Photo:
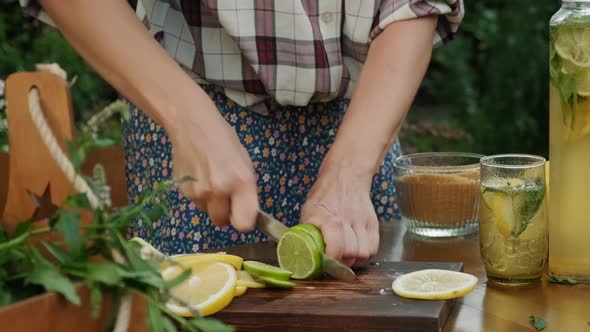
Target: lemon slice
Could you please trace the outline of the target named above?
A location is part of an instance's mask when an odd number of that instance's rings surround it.
[[[499,232],[507,239],[512,233],[516,222],[513,210],[512,198],[506,193],[502,191],[486,191],[483,195],[484,202],[492,211],[494,215],[494,220]]]
[[[237,297],[242,295],[247,291],[248,287],[242,285],[236,284],[236,286],[234,292],[234,296]]]
[[[182,316],[193,316],[191,310],[197,312],[203,316],[208,316],[216,313],[224,308],[231,302],[235,295],[236,290],[237,274],[235,269],[230,264],[219,262],[209,262],[191,266],[192,272],[191,276],[170,290],[171,295],[173,298],[166,303],[166,307],[172,311]],[[161,272],[164,279],[169,280],[177,276],[183,271],[181,266],[172,266],[165,269]],[[184,304],[188,305],[190,309],[179,303],[173,299],[177,299]]]
[[[138,237],[135,237],[128,241],[133,242],[135,242],[141,245],[142,249],[141,247],[140,255],[143,260],[164,259],[165,259],[165,255],[158,250],[149,243],[142,238]]]
[[[571,61],[575,65],[579,67],[590,67],[590,30],[584,28],[572,27],[568,28],[564,27],[559,30],[554,46],[555,49],[561,58]]]
[[[239,286],[243,286],[249,288],[265,288],[265,285],[262,283],[256,282],[248,272],[240,270],[236,272],[238,277],[237,284]]]
[[[405,274],[395,279],[392,284],[392,289],[398,296],[417,299],[442,300],[464,296],[473,290],[478,282],[478,278],[470,274],[452,271],[435,269],[426,269]]]
[[[243,261],[243,258],[238,256],[221,253],[198,253],[194,254],[185,254],[173,256],[169,257],[168,259],[186,267],[189,267],[195,264],[215,262],[221,262],[226,263],[232,266],[237,270],[241,269]],[[164,266],[169,266],[169,263],[164,263]]]

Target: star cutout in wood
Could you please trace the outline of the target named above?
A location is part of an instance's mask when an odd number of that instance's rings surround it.
[[[34,193],[29,190],[27,192],[31,200],[36,207],[36,208],[31,218],[32,222],[46,219],[54,216],[58,209],[58,207],[53,203],[51,198],[50,183],[48,183],[41,197]]]

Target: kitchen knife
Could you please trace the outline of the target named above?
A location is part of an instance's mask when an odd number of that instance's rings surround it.
[[[267,235],[269,239],[277,243],[282,236],[289,228],[270,215],[260,210],[259,210],[257,215],[256,226],[258,230]],[[322,259],[322,268],[323,272],[337,279],[348,281],[354,281],[356,275],[349,267],[334,259],[320,252]]]

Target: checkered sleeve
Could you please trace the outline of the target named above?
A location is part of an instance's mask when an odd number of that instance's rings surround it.
[[[433,43],[434,47],[439,46],[453,38],[464,15],[464,9],[463,0],[382,0],[376,13],[374,24],[370,34],[370,38],[374,39],[390,24],[397,21],[405,20],[432,15],[438,15],[439,19]]]

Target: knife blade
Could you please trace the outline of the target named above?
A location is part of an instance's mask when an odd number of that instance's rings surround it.
[[[273,242],[277,243],[282,236],[289,228],[277,220],[269,214],[261,210],[259,210],[257,215],[256,228],[267,236]],[[323,272],[339,280],[352,281],[357,277],[351,268],[338,261],[320,252],[322,260],[322,268]]]

